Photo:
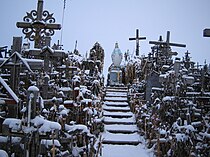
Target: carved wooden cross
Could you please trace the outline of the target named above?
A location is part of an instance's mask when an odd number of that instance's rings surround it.
[[[139,56],[139,46],[140,48],[139,44],[139,40],[144,40],[147,38],[145,37],[140,37],[139,32],[138,28],[137,30],[136,28],[136,37],[132,38],[129,38],[129,40],[136,40],[136,56]]]
[[[27,11],[27,14],[23,19],[24,22],[17,22],[17,24],[16,24],[18,28],[22,28],[22,32],[25,34],[25,38],[27,38],[31,41],[35,41],[34,46],[36,48],[43,48],[41,47],[45,46],[45,37],[49,37],[53,35],[54,35],[54,30],[59,30],[61,29],[61,25],[59,24],[55,24],[55,18],[53,18],[53,14],[50,14],[47,10],[43,11],[43,0],[38,0],[37,9],[38,10],[32,10],[29,14]]]

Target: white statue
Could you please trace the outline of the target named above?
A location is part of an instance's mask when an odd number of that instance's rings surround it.
[[[119,67],[123,58],[123,54],[122,54],[120,49],[119,48],[118,43],[115,43],[115,47],[112,53],[111,58],[112,56],[112,61],[114,65],[114,66]]]

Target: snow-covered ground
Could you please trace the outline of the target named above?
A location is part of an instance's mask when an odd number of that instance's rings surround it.
[[[113,89],[109,87],[106,93],[105,100],[103,107],[104,123],[104,131],[102,134],[102,152],[101,156],[106,157],[130,157],[128,156],[135,157],[148,157],[153,156],[153,153],[145,147],[145,143],[144,138],[139,135],[134,114],[130,111],[130,107],[128,106],[127,97],[127,90],[125,89],[121,89],[113,88]]]

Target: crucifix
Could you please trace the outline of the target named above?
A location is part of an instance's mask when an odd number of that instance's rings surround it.
[[[129,38],[129,40],[135,40],[136,42],[136,56],[139,56],[139,46],[140,48],[139,44],[139,40],[144,40],[147,38],[145,37],[140,37],[139,32],[138,28],[137,30],[136,28],[136,37],[132,38]]]
[[[48,41],[45,41],[47,37],[50,37],[55,34],[54,30],[59,30],[61,29],[61,25],[59,24],[55,24],[55,19],[53,16],[53,12],[51,15],[47,10],[43,11],[43,0],[38,0],[37,9],[38,10],[32,10],[29,14],[27,11],[27,14],[23,19],[24,22],[17,22],[16,25],[18,28],[22,28],[22,31],[24,35],[25,33],[25,38],[27,38],[31,41],[35,41],[34,46],[36,48],[41,48],[46,45],[44,43]]]

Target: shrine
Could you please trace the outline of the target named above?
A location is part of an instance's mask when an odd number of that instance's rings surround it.
[[[110,67],[109,68],[108,80],[106,81],[108,81],[108,85],[113,86],[118,86],[122,85],[122,69],[121,64],[123,57],[123,55],[120,49],[119,48],[118,43],[115,43],[115,47],[113,51],[111,56],[112,60],[112,63]]]

